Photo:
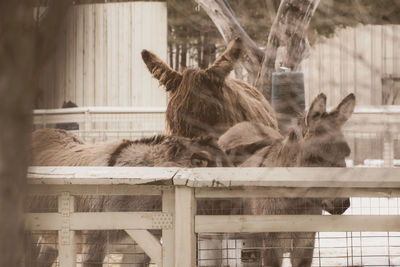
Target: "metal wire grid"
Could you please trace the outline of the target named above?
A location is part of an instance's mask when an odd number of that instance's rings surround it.
[[[162,211],[162,204],[161,196],[130,196],[126,195],[116,196],[99,196],[90,195],[86,196],[75,196],[75,206],[74,210],[77,212],[92,212],[105,211],[109,212],[150,211]],[[30,196],[26,202],[26,211],[34,213],[47,213],[58,212],[58,200],[56,196]]]
[[[134,267],[144,267],[149,266],[150,259],[144,252],[139,245],[126,235],[122,240],[115,240],[115,235],[121,235],[121,233],[117,233],[117,231],[101,231],[106,234],[106,255],[103,262],[93,262],[95,261],[87,262],[84,260],[83,247],[89,245],[95,245],[97,241],[95,231],[86,231],[83,233],[79,233],[77,245],[77,267],[82,266],[83,263],[85,266],[93,264],[99,264],[103,263],[103,267],[121,267],[125,266]],[[89,240],[89,242],[82,241],[84,240]]]
[[[205,199],[197,199],[197,215],[244,215],[267,214],[321,214],[322,201],[329,201],[329,210],[346,210],[345,214],[353,215],[353,210],[348,207],[348,199],[346,198],[331,199],[327,200],[322,198],[264,198],[247,199],[233,198],[228,199],[212,198]],[[355,212],[359,209],[366,210],[364,209],[372,210],[373,208],[357,205],[355,208]],[[262,203],[267,203],[263,205],[268,205],[268,209],[258,208],[264,204]],[[390,202],[390,207],[393,207],[393,198]],[[360,198],[356,198],[358,204]],[[352,203],[352,198],[350,198],[350,203]],[[251,202],[255,203],[252,206]],[[323,213],[327,215],[329,213]]]
[[[322,232],[316,234],[312,266],[324,267],[335,266],[400,266],[400,233],[396,232]],[[245,234],[235,235],[223,233],[213,234],[198,234],[198,266],[237,266],[250,267],[267,265],[266,259],[262,256],[264,251],[271,249],[285,249],[281,247],[269,247],[263,239],[264,234]],[[400,198],[380,198],[352,197],[350,206],[343,215],[400,215]],[[232,207],[237,211],[233,214],[247,214],[245,200],[235,199],[224,199],[221,204],[221,199],[198,200],[198,207],[203,207],[197,214],[204,214],[215,215],[228,214],[228,207]],[[298,198],[299,203],[291,210],[278,213],[282,214],[305,213],[308,201]],[[291,266],[289,253],[285,253],[283,259],[283,267]],[[285,240],[283,244],[290,244],[290,240]],[[326,211],[322,215],[329,215]]]
[[[316,234],[312,265],[314,267],[361,266],[400,266],[400,232],[321,232]],[[268,259],[263,258],[263,252],[272,249],[289,249],[284,247],[273,247],[265,246],[262,233],[256,234],[242,234],[238,237],[231,236],[222,233],[218,234],[205,234],[198,234],[198,266],[252,267],[259,266],[268,266]],[[284,253],[282,267],[289,267],[291,266],[289,253]]]
[[[149,266],[150,260],[138,244],[127,236],[121,240],[115,241],[114,235],[115,237],[117,231],[102,231],[106,236],[106,254],[102,264],[103,267],[121,267],[125,266],[136,267],[144,267]],[[30,244],[28,247],[29,252],[25,260],[25,266],[59,266],[58,253],[58,235],[57,231],[35,231],[30,233]],[[97,264],[101,264],[101,262],[84,262],[83,246],[94,245],[96,242],[96,235],[95,231],[76,231],[76,266],[79,267],[83,265],[88,266]],[[160,236],[159,231],[152,231],[156,236]]]

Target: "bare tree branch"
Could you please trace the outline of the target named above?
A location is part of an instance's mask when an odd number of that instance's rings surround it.
[[[256,76],[259,71],[264,53],[258,47],[252,39],[248,35],[242,27],[236,18],[235,14],[226,0],[195,0],[205,11],[214,23],[224,39],[228,43],[236,37],[241,37],[244,43],[246,49],[242,61],[243,65],[249,74],[249,79],[251,82],[255,81]]]
[[[281,47],[286,47],[286,54],[281,61],[283,65],[293,70],[297,70],[302,60],[308,52],[308,41],[306,35],[309,23],[319,3],[319,0],[282,0],[275,19],[268,37],[268,41],[262,66],[256,82],[256,86],[263,94],[267,100],[271,101],[271,87],[272,73],[276,71],[275,66],[278,48]]]

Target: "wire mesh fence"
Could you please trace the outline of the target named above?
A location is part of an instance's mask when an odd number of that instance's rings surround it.
[[[312,260],[312,266],[324,267],[351,266],[399,266],[400,252],[400,232],[318,232],[315,237],[315,245],[311,247],[302,247],[302,249],[313,249]],[[218,234],[209,234],[205,233],[198,236],[198,266],[245,266],[249,267],[258,266],[272,266],[268,259],[264,254],[274,250],[280,250],[284,251],[282,259],[282,266],[287,267],[291,266],[291,257],[290,252],[294,251],[293,244],[293,234],[288,233],[286,237],[282,237],[280,241],[281,246],[268,246],[268,235],[260,233],[254,234],[250,234],[230,235],[222,233]],[[296,233],[296,239],[302,239],[302,233]],[[302,254],[296,254],[297,259],[302,259]]]
[[[314,245],[300,247],[306,251],[312,249],[312,266],[400,266],[400,232],[317,232],[314,239]],[[278,237],[282,239],[279,246],[268,244],[268,233],[242,233],[238,234],[218,233],[202,233],[197,235],[197,266],[269,266],[269,259],[266,255],[272,251],[282,251],[282,267],[289,267],[294,259],[302,259],[303,255],[299,254],[292,256],[290,252],[294,250],[292,232]],[[133,139],[163,132],[164,126],[164,113],[155,115],[147,114],[142,115],[122,114],[107,115],[97,114],[80,120],[76,116],[62,122],[66,123],[77,121],[80,129],[73,131],[87,142],[99,142],[118,139]],[[400,166],[400,135],[391,133],[389,140],[386,132],[380,131],[359,131],[352,129],[344,132],[352,152],[347,162],[348,167],[384,167],[388,152],[395,167]],[[121,196],[97,196],[89,197],[76,197],[75,211],[89,211],[78,204],[83,202],[94,203],[101,202],[107,211],[161,211],[161,198],[152,196],[143,197]],[[150,262],[148,257],[134,241],[128,237],[117,242],[111,238],[114,234],[107,230],[106,251],[103,266],[149,266]],[[342,215],[400,215],[400,198],[385,198],[351,197],[349,208],[343,202],[335,202],[333,208],[346,211]],[[237,198],[213,199],[197,199],[197,215],[222,215],[253,214],[257,213],[252,203],[257,200],[242,199]],[[283,211],[275,207],[270,210],[269,214],[319,214],[330,215],[327,211],[320,211],[322,199],[292,198],[288,199],[282,198],[278,200],[292,204]],[[85,263],[84,240],[90,239],[78,232],[77,253],[77,267]],[[50,205],[30,210],[32,212],[57,212],[57,202],[55,197]],[[54,119],[44,123],[36,123],[36,128],[56,126]],[[44,242],[53,239],[56,247],[58,233],[54,231],[55,236],[40,240]],[[274,202],[276,198],[263,198],[258,200]],[[297,240],[310,239],[297,234]],[[48,234],[41,232],[41,236]],[[138,209],[139,202],[142,208]],[[52,253],[50,249],[47,253]]]

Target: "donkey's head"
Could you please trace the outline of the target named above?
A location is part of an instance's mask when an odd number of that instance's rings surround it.
[[[355,98],[354,94],[350,94],[344,98],[336,108],[329,112],[326,112],[326,95],[320,94],[313,101],[303,123],[302,127],[304,138],[300,156],[300,166],[307,167],[346,167],[345,159],[350,153],[350,149],[341,130],[342,126],[350,117],[354,111],[355,103]],[[322,200],[323,209],[332,214],[341,214],[345,212],[350,205],[350,200],[347,198],[334,198]]]
[[[176,136],[160,135],[133,141],[129,140],[123,140],[110,156],[108,162],[107,166],[146,166],[169,167],[228,167],[233,166],[231,162],[224,152],[219,147],[213,138],[207,137],[188,138]]]
[[[350,94],[343,99],[339,105],[330,112],[326,112],[326,96],[323,94],[319,94],[313,101],[302,123],[302,130],[304,137],[300,159],[300,166],[307,167],[345,167],[345,157],[349,156],[350,153],[350,149],[341,130],[342,126],[350,117],[354,111],[355,103],[355,98],[354,94]]]
[[[230,123],[228,126],[232,125],[228,113],[232,111],[233,106],[224,99],[228,96],[224,95],[223,86],[227,77],[240,57],[242,49],[242,42],[240,38],[236,38],[228,46],[226,50],[211,66],[206,69],[187,69],[182,72],[178,72],[172,69],[165,63],[155,55],[146,50],[142,50],[142,57],[153,77],[159,80],[160,84],[170,93],[170,97],[166,114],[169,130],[174,134],[189,137],[198,136],[214,132],[221,122]]]
[[[213,138],[209,137],[197,137],[192,139],[184,138],[177,138],[169,143],[170,148],[168,152],[171,159],[181,165],[184,161],[188,163],[182,164],[186,167],[234,167],[230,160],[225,153],[218,145]]]

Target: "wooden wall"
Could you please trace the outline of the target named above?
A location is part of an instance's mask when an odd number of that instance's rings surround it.
[[[380,105],[382,102],[382,78],[389,77],[400,77],[400,25],[360,25],[354,28],[346,28],[337,32],[335,37],[323,40],[312,48],[310,57],[303,62],[303,70],[305,73],[306,101],[309,103],[320,91],[326,93],[328,97],[329,106],[336,105],[342,97],[351,92],[356,93],[358,105]]]
[[[165,2],[126,2],[124,3],[88,4],[74,6],[68,15],[65,27],[59,37],[59,46],[55,58],[45,67],[41,73],[39,85],[41,92],[38,96],[38,103],[36,108],[60,108],[64,100],[72,100],[79,106],[166,106],[166,95],[163,89],[158,86],[158,82],[152,78],[142,60],[140,52],[143,48],[153,51],[162,59],[167,60],[167,10]]]

